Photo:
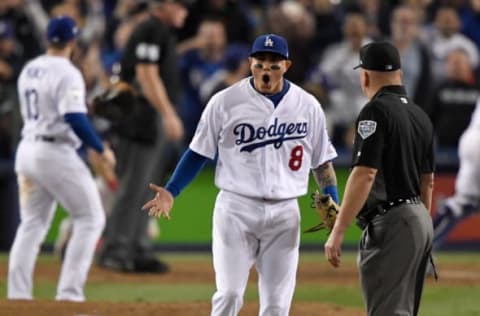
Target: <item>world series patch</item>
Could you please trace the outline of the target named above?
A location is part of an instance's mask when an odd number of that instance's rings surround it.
[[[370,120],[363,120],[358,123],[358,127],[357,131],[360,136],[364,139],[368,138],[370,136],[375,133],[377,124],[377,122]]]

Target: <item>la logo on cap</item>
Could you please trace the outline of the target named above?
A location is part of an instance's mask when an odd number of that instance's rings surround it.
[[[273,47],[274,43],[272,39],[271,40],[270,36],[267,36],[265,40],[264,45],[266,47]]]

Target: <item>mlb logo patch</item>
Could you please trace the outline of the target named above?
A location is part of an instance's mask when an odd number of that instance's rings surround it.
[[[359,122],[357,131],[359,135],[360,135],[362,139],[365,139],[374,134],[376,130],[377,122],[370,120],[363,120]]]

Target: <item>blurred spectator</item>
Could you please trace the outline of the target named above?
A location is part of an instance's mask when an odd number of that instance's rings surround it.
[[[252,38],[254,25],[245,1],[225,0],[198,0],[193,2],[189,10],[190,13],[183,28],[179,31],[179,40],[183,41],[195,37],[200,24],[205,17],[212,16],[216,16],[222,19],[226,27],[227,38],[229,42],[240,42],[249,43]]]
[[[224,65],[224,69],[218,71],[205,81],[200,90],[200,96],[202,104],[207,104],[208,100],[216,93],[230,86],[249,75],[250,71],[248,60],[250,49],[246,44],[230,44],[226,49],[223,63]]]
[[[17,77],[22,66],[22,62],[21,57],[19,54],[16,40],[14,36],[12,25],[8,22],[0,20],[0,82],[4,84],[8,82],[9,83],[15,83]]]
[[[442,81],[434,92],[433,98],[427,111],[434,125],[438,139],[438,145],[442,147],[454,147],[458,146],[458,142],[461,135],[468,125],[477,100],[479,96],[479,86],[474,76],[473,70],[470,63],[468,53],[460,49],[457,49],[450,52],[447,56],[447,78]]]
[[[21,68],[20,57],[17,55],[15,38],[13,36],[13,30],[9,23],[0,20],[0,207],[0,250],[4,251],[9,250],[13,240],[18,222],[18,208],[16,178],[13,167],[13,162],[16,143],[19,137],[20,124],[17,102],[15,84],[16,79]]]
[[[462,33],[468,37],[476,43],[477,49],[480,49],[480,0],[470,0],[468,5],[463,8],[460,12],[460,15],[462,23]]]
[[[15,103],[15,91],[7,90],[5,86],[1,86],[0,93],[0,185],[0,251],[8,251],[11,247],[19,221],[18,190],[16,182],[16,176],[14,172],[14,137],[13,133],[19,126],[14,126],[16,123],[16,112],[17,106]]]
[[[312,48],[314,43],[313,41],[315,32],[315,22],[313,14],[306,9],[300,2],[289,0],[271,7],[267,15],[267,31],[284,36],[289,44],[289,50],[290,58],[295,61],[286,74],[286,78],[301,85],[305,82],[308,73],[315,63],[315,53]]]
[[[103,9],[102,0],[86,0],[83,7],[82,5],[82,1],[77,1],[64,1],[52,7],[49,16],[55,16],[66,15],[72,17],[76,22],[80,29],[82,30],[78,39],[81,45],[87,45],[93,41],[101,39],[105,31],[105,20],[103,14]]]
[[[315,25],[315,29],[313,43],[314,51],[309,52],[313,57],[315,59],[319,58],[324,49],[330,44],[341,40],[342,36],[341,27],[342,22],[339,7],[333,4],[333,1],[327,0],[299,0],[306,8],[309,11],[314,15]]]
[[[102,66],[100,56],[100,45],[97,41],[87,47],[83,55],[82,53],[81,60],[79,66],[85,80],[86,87],[87,91],[87,101],[91,101],[93,97],[100,94],[109,84],[109,80]]]
[[[103,66],[109,74],[114,72],[113,68],[120,60],[127,41],[136,25],[148,18],[148,0],[119,0],[111,18],[107,20],[105,36],[103,41],[101,58]]]
[[[418,10],[410,6],[397,6],[393,12],[391,24],[391,36],[393,44],[398,48],[401,59],[403,75],[403,82],[409,96],[411,96],[415,103],[423,107],[425,106],[432,88],[431,85],[431,65],[430,56],[427,48],[420,42],[419,37],[420,23]]]
[[[10,23],[14,32],[14,36],[17,41],[19,55],[21,56],[22,64],[28,60],[42,53],[42,49],[39,43],[43,36],[43,32],[40,36],[36,36],[36,28],[27,15],[24,9],[24,0],[0,0],[0,20]]]
[[[183,87],[183,92],[180,104],[180,112],[185,128],[185,133],[184,142],[188,144],[193,136],[198,122],[205,105],[200,98],[200,90],[203,83],[210,77],[223,68],[224,51],[227,44],[226,33],[225,27],[221,19],[212,18],[205,18],[200,24],[197,34],[195,38],[196,48],[191,49],[184,53],[180,60],[180,66],[181,80]]]
[[[398,1],[374,0],[355,0],[353,7],[359,6],[361,11],[365,17],[367,24],[367,36],[374,39],[380,38],[388,34],[390,20],[391,16],[390,15],[392,8],[396,5]]]
[[[331,133],[333,132],[332,141],[337,145],[350,147],[353,141],[352,134],[352,127],[357,116],[361,109],[368,100],[363,96],[357,71],[353,69],[359,63],[358,56],[360,47],[371,41],[367,36],[367,26],[365,18],[362,13],[350,12],[345,17],[343,27],[344,40],[339,43],[329,46],[321,60],[317,70],[311,75],[310,82],[322,85],[328,92],[328,96],[330,103],[325,110]]]
[[[453,7],[440,7],[436,13],[433,28],[426,31],[424,38],[425,45],[430,48],[432,57],[433,80],[437,83],[446,77],[446,57],[452,50],[459,49],[463,49],[468,55],[468,57],[471,67],[475,69],[479,63],[479,57],[477,49],[474,43],[464,35],[459,33],[461,26],[458,14]]]

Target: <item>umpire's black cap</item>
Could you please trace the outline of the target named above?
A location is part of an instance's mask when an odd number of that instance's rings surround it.
[[[388,42],[372,42],[361,47],[359,54],[360,56],[360,64],[353,68],[356,69],[361,67],[362,68],[368,70],[384,72],[388,72],[397,70],[401,68],[401,63],[399,53],[396,47],[392,44]]]

